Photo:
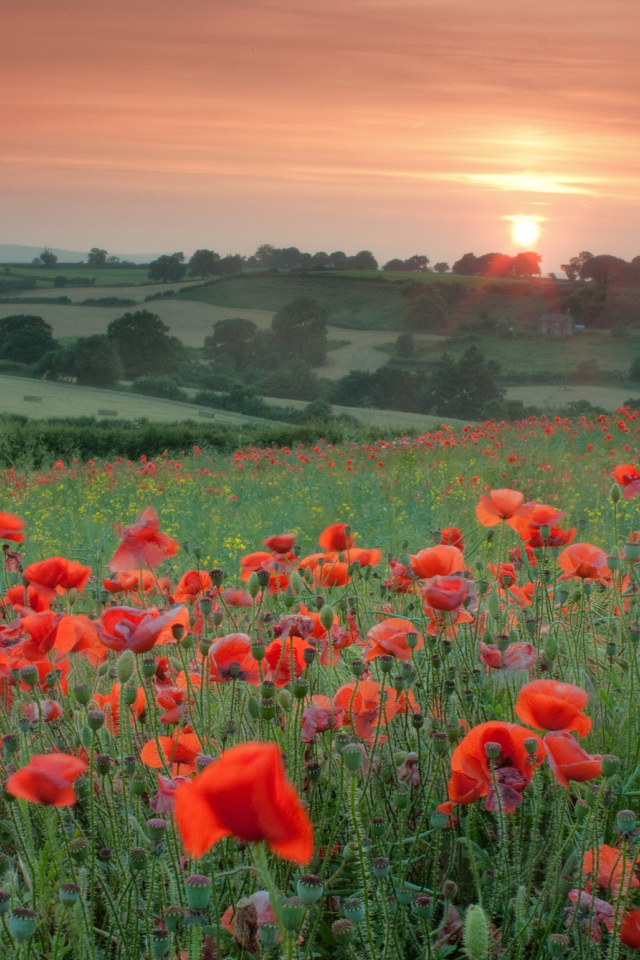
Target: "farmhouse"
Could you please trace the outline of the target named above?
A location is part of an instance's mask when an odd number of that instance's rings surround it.
[[[555,337],[567,337],[573,335],[575,324],[570,309],[563,313],[559,313],[545,312],[535,321],[529,326],[542,336]]]

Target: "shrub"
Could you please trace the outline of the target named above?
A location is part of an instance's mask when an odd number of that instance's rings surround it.
[[[188,396],[184,390],[180,389],[177,377],[169,375],[152,375],[143,376],[136,379],[133,383],[131,388],[133,392],[176,401],[188,402]]]

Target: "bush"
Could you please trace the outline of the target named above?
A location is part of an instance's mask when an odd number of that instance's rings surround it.
[[[136,379],[132,385],[132,392],[145,394],[146,395],[177,401],[188,402],[188,395],[179,386],[177,377],[169,375],[146,375]]]
[[[82,306],[118,307],[125,307],[136,306],[137,300],[112,296],[105,296],[107,297],[95,298],[88,298],[82,301]]]
[[[21,314],[3,318],[0,322],[0,355],[3,359],[28,364],[35,363],[56,346],[52,333],[52,327],[39,316]]]
[[[123,376],[123,367],[116,346],[104,335],[95,335],[81,338],[67,348],[58,348],[45,354],[35,366],[34,372],[56,379],[73,379],[80,385],[99,387],[110,387]]]
[[[408,358],[413,356],[415,352],[415,337],[410,333],[406,332],[399,335],[395,343],[396,351],[397,355],[404,358]]]
[[[404,324],[408,329],[418,331],[432,331],[441,329],[445,323],[448,310],[447,303],[440,293],[430,291],[428,287],[423,293],[416,297],[410,297],[405,308]]]

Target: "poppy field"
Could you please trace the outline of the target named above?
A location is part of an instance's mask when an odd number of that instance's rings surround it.
[[[4,470],[0,475],[0,533],[4,556],[0,637],[0,950],[3,959],[94,960],[265,958],[388,960],[452,958],[625,958],[640,953],[640,469],[639,414],[622,408],[612,417],[477,424],[388,441],[212,453],[195,447],[174,458],[54,463],[47,471]]]

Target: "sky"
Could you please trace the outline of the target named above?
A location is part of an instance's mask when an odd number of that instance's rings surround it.
[[[419,253],[451,263],[465,252],[519,252],[511,230],[518,218],[533,218],[541,230],[534,247],[543,255],[543,274],[582,250],[630,258],[640,253],[640,4],[631,0],[399,0],[279,0],[108,0],[3,0],[0,50],[0,242],[115,251],[191,252],[200,247],[250,255],[260,243],[327,251],[371,249],[380,261]]]

